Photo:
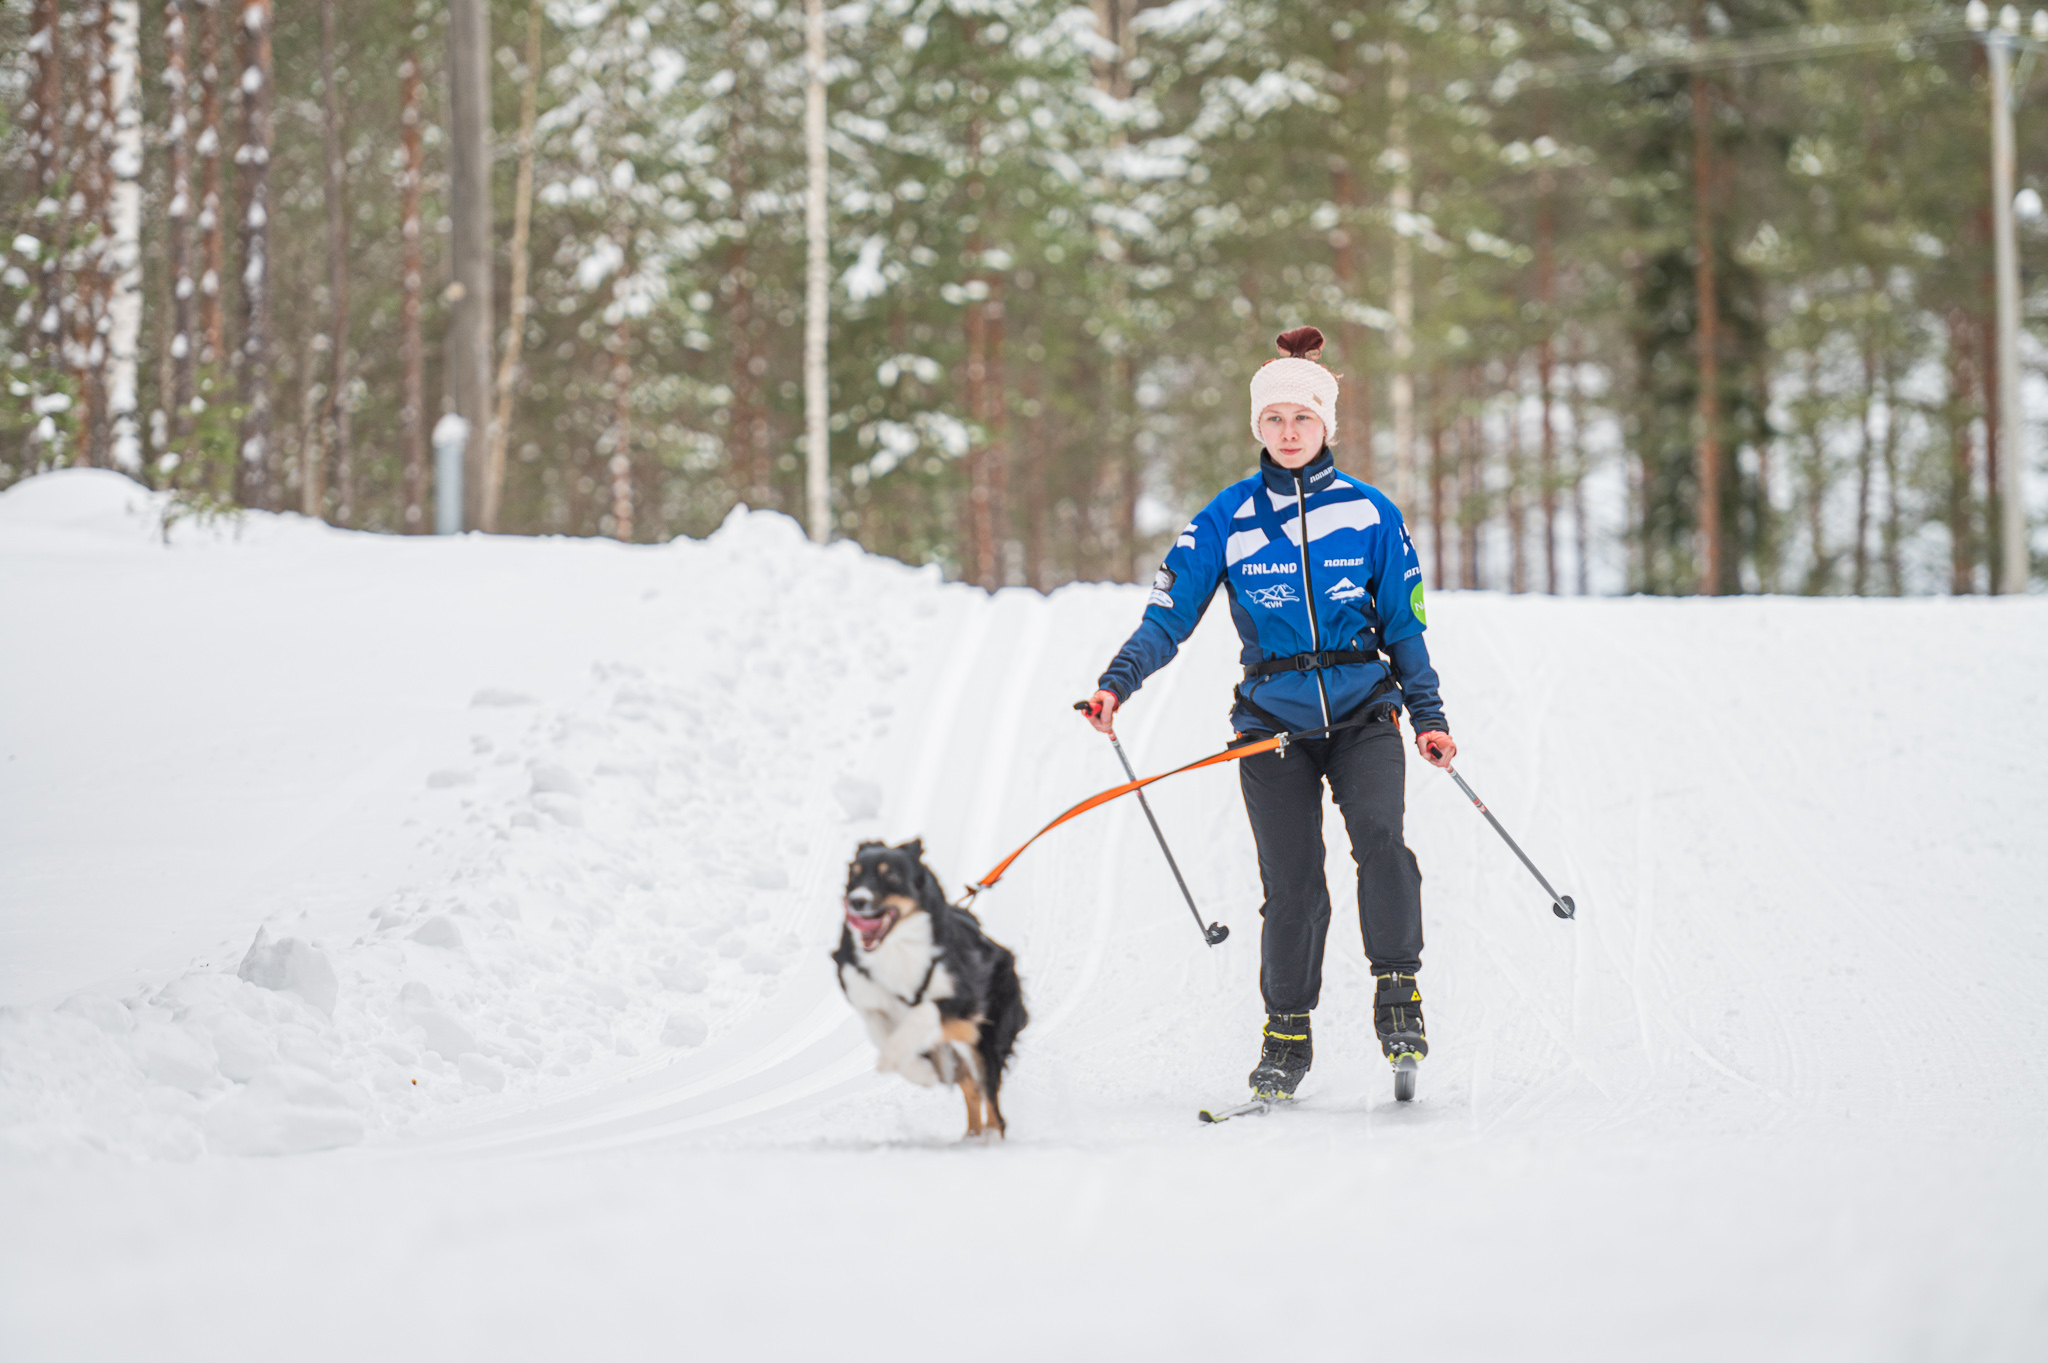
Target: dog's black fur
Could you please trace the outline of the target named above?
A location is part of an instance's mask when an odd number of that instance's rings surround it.
[[[849,868],[841,939],[833,956],[842,989],[865,1023],[880,1052],[877,1068],[898,1071],[919,1084],[958,1083],[968,1106],[968,1135],[1006,1131],[997,1097],[1016,1039],[1028,1020],[1012,952],[988,937],[971,911],[949,904],[924,859],[921,839],[892,848],[880,842],[862,842]]]

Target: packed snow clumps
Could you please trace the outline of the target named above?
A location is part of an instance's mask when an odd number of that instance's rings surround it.
[[[167,978],[92,986],[56,1001],[0,1008],[0,1145],[31,1152],[94,1148],[147,1158],[292,1154],[396,1137],[593,1077],[656,1064],[701,1045],[806,966],[824,972],[840,866],[881,805],[881,777],[868,769],[875,714],[932,631],[938,577],[844,547],[813,547],[786,517],[738,511],[710,539],[643,548],[538,541],[377,539],[262,513],[198,532],[219,581],[220,550],[246,555],[236,574],[278,574],[380,595],[383,611],[432,610],[420,585],[438,572],[488,584],[543,556],[548,575],[587,573],[589,610],[607,614],[605,637],[643,643],[631,660],[593,662],[582,681],[549,698],[513,685],[462,686],[431,732],[404,794],[372,815],[403,830],[407,863],[376,896],[337,908],[276,901],[228,953]],[[160,499],[113,474],[85,472],[35,478],[0,496],[0,550],[74,555],[154,553],[171,572],[192,554],[176,527],[165,547]],[[375,639],[349,638],[317,662],[371,693],[383,664]],[[196,653],[166,663],[205,670],[210,657]],[[251,700],[289,714],[290,695]]]

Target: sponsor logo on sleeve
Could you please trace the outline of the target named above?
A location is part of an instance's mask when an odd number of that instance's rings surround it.
[[[1326,596],[1334,602],[1343,602],[1363,599],[1367,594],[1365,588],[1358,586],[1347,575],[1326,590]]]
[[[1424,606],[1424,590],[1422,582],[1416,582],[1411,592],[1410,603],[1411,612],[1419,623],[1427,624]]]
[[[1339,568],[1362,567],[1365,561],[1363,557],[1356,558],[1334,559],[1326,559],[1322,561],[1322,566],[1330,568]]]
[[[1168,567],[1162,564],[1155,575],[1148,603],[1171,609],[1174,604],[1171,592],[1176,580],[1176,574]]]
[[[1266,609],[1276,609],[1285,604],[1300,600],[1289,583],[1278,583],[1253,590],[1250,594],[1257,603]]]

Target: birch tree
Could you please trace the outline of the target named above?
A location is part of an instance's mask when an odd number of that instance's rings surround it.
[[[140,9],[137,0],[109,0],[107,54],[109,203],[106,263],[108,453],[113,466],[138,477],[143,473],[142,452],[135,416],[138,406],[138,362],[142,315],[142,209],[143,133],[140,103]]]

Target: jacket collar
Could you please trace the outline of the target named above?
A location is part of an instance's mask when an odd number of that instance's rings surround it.
[[[1298,471],[1302,479],[1305,491],[1311,495],[1326,491],[1334,484],[1336,471],[1332,454],[1326,444],[1315,458]],[[1260,472],[1265,486],[1271,496],[1291,498],[1295,495],[1295,472],[1278,465],[1262,447],[1260,457]]]

